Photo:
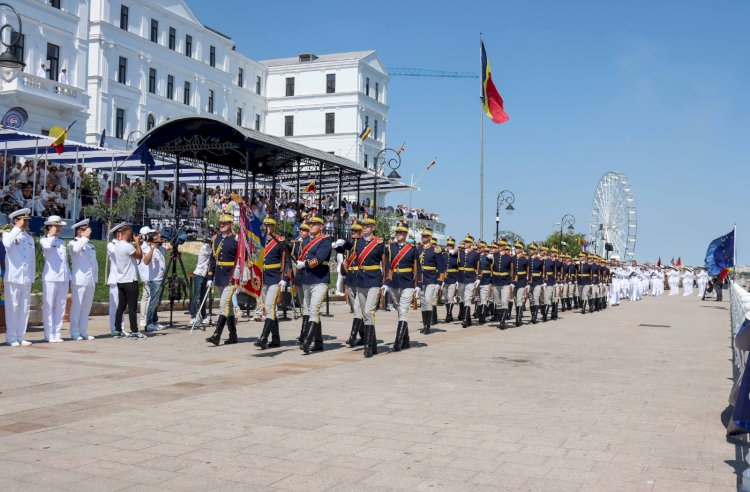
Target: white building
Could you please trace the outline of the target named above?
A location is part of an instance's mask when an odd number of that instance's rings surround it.
[[[387,103],[387,89],[388,75],[375,50],[324,55],[302,54],[296,57],[261,61],[267,68],[267,103],[266,132],[273,135],[285,137],[295,142],[327,151],[371,167],[375,155],[385,147],[388,108]],[[363,142],[358,137],[368,125],[371,130],[368,137]]]
[[[22,32],[12,52],[27,65],[23,72],[10,82],[0,81],[0,124],[13,127],[25,119],[22,130],[38,134],[47,134],[52,126],[66,127],[75,121],[68,135],[71,140],[84,141],[88,115],[89,97],[87,93],[89,4],[86,0],[54,0],[48,1],[26,0],[10,2],[20,15],[22,22]],[[19,22],[9,9],[3,7],[0,11],[0,25],[10,24],[15,31]],[[10,118],[11,114],[23,114],[25,118]],[[4,40],[10,43],[10,35]]]

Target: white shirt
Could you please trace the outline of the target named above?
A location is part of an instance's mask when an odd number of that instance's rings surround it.
[[[4,282],[25,284],[32,285],[35,275],[35,251],[34,242],[32,238],[29,234],[18,227],[14,226],[10,232],[4,232],[2,239],[3,244],[6,250],[5,265],[5,271]]]
[[[137,261],[134,256],[135,248],[131,243],[123,240],[114,240],[114,263],[113,267],[114,279],[116,283],[128,283],[136,281]]]
[[[72,263],[71,276],[73,285],[86,286],[94,286],[98,278],[98,265],[94,246],[88,238],[80,237],[72,240],[68,246]]]
[[[211,247],[207,244],[204,243],[198,252],[198,256],[196,266],[194,271],[194,275],[206,276],[211,255]]]
[[[58,81],[59,83],[69,85],[69,82],[68,77],[66,72],[62,72],[59,74]]]
[[[164,273],[166,269],[165,254],[166,250],[162,245],[154,250],[151,260],[148,266],[149,274],[149,281],[162,281],[164,277]]]
[[[35,74],[39,77],[45,78],[46,76],[46,69],[40,66],[37,71],[37,74]]]
[[[144,261],[147,254],[150,252],[151,248],[148,243],[144,242],[141,246],[141,249],[143,257],[141,260],[138,260],[137,268],[139,277],[142,282],[146,282],[150,280],[149,275],[149,266]]]
[[[56,236],[45,236],[40,239],[40,243],[44,258],[44,265],[42,277],[43,281],[70,282],[70,272],[67,259],[67,248],[64,240]]]
[[[112,285],[116,286],[117,282],[116,278],[116,274],[114,250],[114,241],[112,241],[107,244],[107,249],[108,259],[110,263],[110,267],[107,282],[108,285]]]

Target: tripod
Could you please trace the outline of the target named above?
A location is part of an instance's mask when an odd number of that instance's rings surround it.
[[[184,304],[184,299],[188,297],[187,288],[189,278],[186,272],[180,251],[177,243],[172,241],[172,250],[169,256],[165,272],[169,276],[164,278],[169,284],[170,318],[169,326],[173,327],[173,313],[175,300],[181,298]],[[157,311],[162,302],[162,297],[164,286],[164,280],[159,289],[158,296]],[[182,275],[182,279],[179,279],[177,269],[178,262]],[[173,284],[175,280],[179,280],[179,287]]]

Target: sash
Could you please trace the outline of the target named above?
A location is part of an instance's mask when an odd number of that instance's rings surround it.
[[[264,256],[267,256],[270,251],[276,246],[278,245],[278,243],[275,239],[271,239],[271,242],[267,244],[266,245],[264,253]]]
[[[359,257],[358,266],[362,267],[362,264],[367,257],[381,241],[380,238],[373,237],[372,241],[365,247]]]
[[[401,259],[410,251],[411,251],[412,247],[410,243],[405,243],[404,247],[403,247],[392,261],[391,264],[391,271],[395,270]]]
[[[313,246],[319,243],[323,238],[328,237],[322,234],[317,237],[312,239],[308,244],[308,245],[303,248],[299,257],[303,260],[305,259],[306,255],[312,247]]]
[[[356,243],[359,239],[354,239],[354,244],[352,248],[352,254],[347,258],[346,262],[347,269],[349,269],[355,260],[357,256],[356,251]]]

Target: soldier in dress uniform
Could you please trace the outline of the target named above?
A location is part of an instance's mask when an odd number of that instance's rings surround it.
[[[480,257],[474,247],[474,239],[472,235],[467,235],[462,242],[462,247],[458,252],[458,262],[459,274],[462,278],[463,291],[461,295],[463,302],[462,326],[465,328],[471,326],[472,322],[470,307],[476,290],[478,287],[478,274]]]
[[[514,260],[510,252],[510,246],[506,241],[501,239],[497,245],[499,252],[494,255],[494,259],[492,265],[492,279],[494,295],[494,302],[498,312],[499,329],[505,329],[505,322],[508,316],[509,310],[508,302],[512,295],[512,289],[511,285],[513,281],[514,271]]]
[[[300,347],[306,353],[313,351],[320,351],[324,350],[320,316],[321,307],[326,298],[326,294],[330,281],[330,274],[329,263],[332,251],[332,244],[329,236],[322,233],[324,222],[321,217],[313,216],[308,219],[310,230],[310,236],[304,243],[296,264],[298,271],[304,271],[303,283],[304,303],[309,316],[309,320],[305,329],[306,333]]]
[[[543,292],[543,301],[541,307],[542,319],[544,323],[548,320],[550,312],[553,308],[553,302],[555,298],[556,280],[557,271],[556,268],[556,260],[551,257],[549,248],[543,245],[542,250],[542,258],[544,263]]]
[[[289,277],[291,265],[289,252],[285,240],[284,233],[276,229],[277,224],[273,218],[268,217],[263,220],[266,227],[266,238],[263,263],[263,273],[261,295],[265,308],[266,315],[262,332],[259,340],[253,344],[263,350],[269,347],[281,347],[280,335],[277,314],[277,301],[286,286]],[[271,343],[267,341],[271,334]]]
[[[232,215],[222,214],[219,219],[219,232],[212,241],[212,254],[209,260],[207,287],[209,289],[216,286],[220,300],[220,312],[213,335],[207,338],[206,341],[219,346],[221,335],[226,324],[229,332],[228,338],[223,344],[234,344],[238,342],[236,327],[236,320],[234,311],[232,307],[232,297],[237,287],[237,280],[241,274],[236,271],[239,248],[236,236],[232,230],[234,219]]]
[[[550,255],[555,269],[552,304],[551,311],[551,319],[555,320],[558,319],[558,309],[562,296],[563,282],[562,284],[563,266],[564,265],[557,248],[551,247],[550,250]]]
[[[533,241],[528,248],[530,259],[529,258],[530,276],[529,295],[530,301],[531,323],[536,324],[540,305],[544,304],[544,299],[543,294],[544,290],[543,286],[544,274],[544,259],[539,253],[539,248]]]
[[[444,300],[446,307],[446,315],[445,322],[449,323],[454,321],[452,313],[454,304],[456,299],[458,282],[458,271],[457,258],[455,254],[455,238],[449,237],[446,243],[446,248],[443,252],[443,262],[445,265]]]
[[[418,258],[417,249],[406,241],[409,230],[405,224],[401,223],[395,228],[395,240],[388,245],[386,263],[387,275],[387,284],[391,292],[393,300],[398,310],[398,321],[396,337],[392,347],[393,352],[410,348],[410,343],[407,318],[410,309],[415,299],[414,295],[417,284],[417,266]]]
[[[384,283],[385,275],[386,249],[383,239],[373,235],[376,223],[373,218],[368,217],[361,220],[362,228],[362,238],[356,242],[356,250],[358,271],[356,280],[357,284],[357,294],[362,311],[364,327],[364,356],[368,358],[377,353],[377,340],[375,326],[374,313],[381,290],[383,295],[387,295],[388,288]]]
[[[563,258],[563,273],[562,275],[563,289],[562,299],[563,311],[568,310],[573,310],[574,301],[576,297],[576,293],[577,289],[576,284],[576,274],[577,268],[570,255],[565,254]]]
[[[73,225],[73,229],[76,236],[68,245],[69,252],[71,259],[71,305],[69,318],[70,322],[70,335],[72,340],[94,340],[93,336],[88,336],[88,319],[92,305],[98,274],[98,264],[94,244],[90,241],[91,229],[89,225],[90,220],[87,218]]]
[[[65,311],[66,302],[70,280],[70,273],[67,256],[67,247],[64,240],[59,237],[62,227],[67,224],[58,216],[54,215],[48,217],[44,224],[48,231],[46,236],[39,239],[44,259],[44,266],[42,276],[43,323],[45,340],[51,343],[58,343],[63,341],[61,336],[62,322]]]
[[[291,255],[291,259],[295,266],[294,279],[294,286],[297,302],[300,307],[300,311],[302,315],[302,323],[300,331],[300,335],[297,340],[299,343],[303,343],[305,330],[309,319],[309,314],[304,306],[303,287],[303,280],[304,270],[296,270],[296,263],[304,246],[308,240],[309,236],[309,225],[306,223],[302,223],[299,229],[299,239],[292,242]]]
[[[479,284],[478,289],[479,295],[479,299],[477,307],[478,315],[478,324],[482,325],[486,323],[486,312],[489,308],[490,295],[492,284],[492,270],[494,257],[488,250],[487,245],[485,241],[480,240],[478,243],[478,252],[480,256],[479,267]],[[496,246],[493,242],[493,249],[496,250]]]
[[[529,296],[529,289],[528,284],[530,277],[530,259],[525,253],[524,244],[519,241],[514,244],[515,252],[513,271],[513,276],[515,287],[515,305],[516,313],[515,326],[521,326],[525,307],[526,300]]]
[[[579,295],[579,300],[582,311],[581,310],[582,315],[586,313],[586,308],[591,296],[592,266],[588,261],[587,255],[582,252],[579,257],[580,259],[580,263],[577,276],[577,280]]]
[[[4,283],[5,296],[6,341],[11,347],[27,346],[32,344],[24,339],[27,330],[30,307],[31,288],[35,278],[35,247],[33,238],[28,234],[28,226],[31,211],[27,207],[11,213],[9,217],[13,224],[11,231],[3,233],[2,241],[6,251]]]
[[[600,309],[599,301],[600,281],[600,267],[598,263],[598,257],[593,254],[589,255],[589,260],[591,271],[591,297],[590,301],[591,307],[591,311],[599,311]]]
[[[444,281],[445,274],[444,272],[445,268],[445,264],[443,252],[443,249],[439,246],[436,238],[432,237],[430,241],[433,247],[436,251],[440,251],[439,255],[439,259],[441,263],[442,267],[442,271],[438,276],[438,286],[435,297],[435,303],[432,307],[432,312],[431,325],[435,325],[439,324],[438,311],[438,304],[440,301],[440,289]]]
[[[356,279],[359,269],[356,260],[356,243],[361,240],[362,228],[361,224],[354,222],[351,227],[352,240],[339,239],[333,243],[336,251],[344,256],[344,282],[347,299],[353,314],[353,320],[350,335],[346,343],[352,348],[363,344],[364,336],[364,324],[362,320],[362,312],[357,293],[357,284]]]
[[[439,279],[441,279],[445,269],[442,255],[442,251],[440,247],[432,243],[432,230],[425,227],[421,233],[421,243],[417,250],[418,258],[418,284],[417,291],[420,301],[423,326],[421,333],[426,334],[430,333],[433,320],[433,313],[436,312],[438,289],[439,291]]]

